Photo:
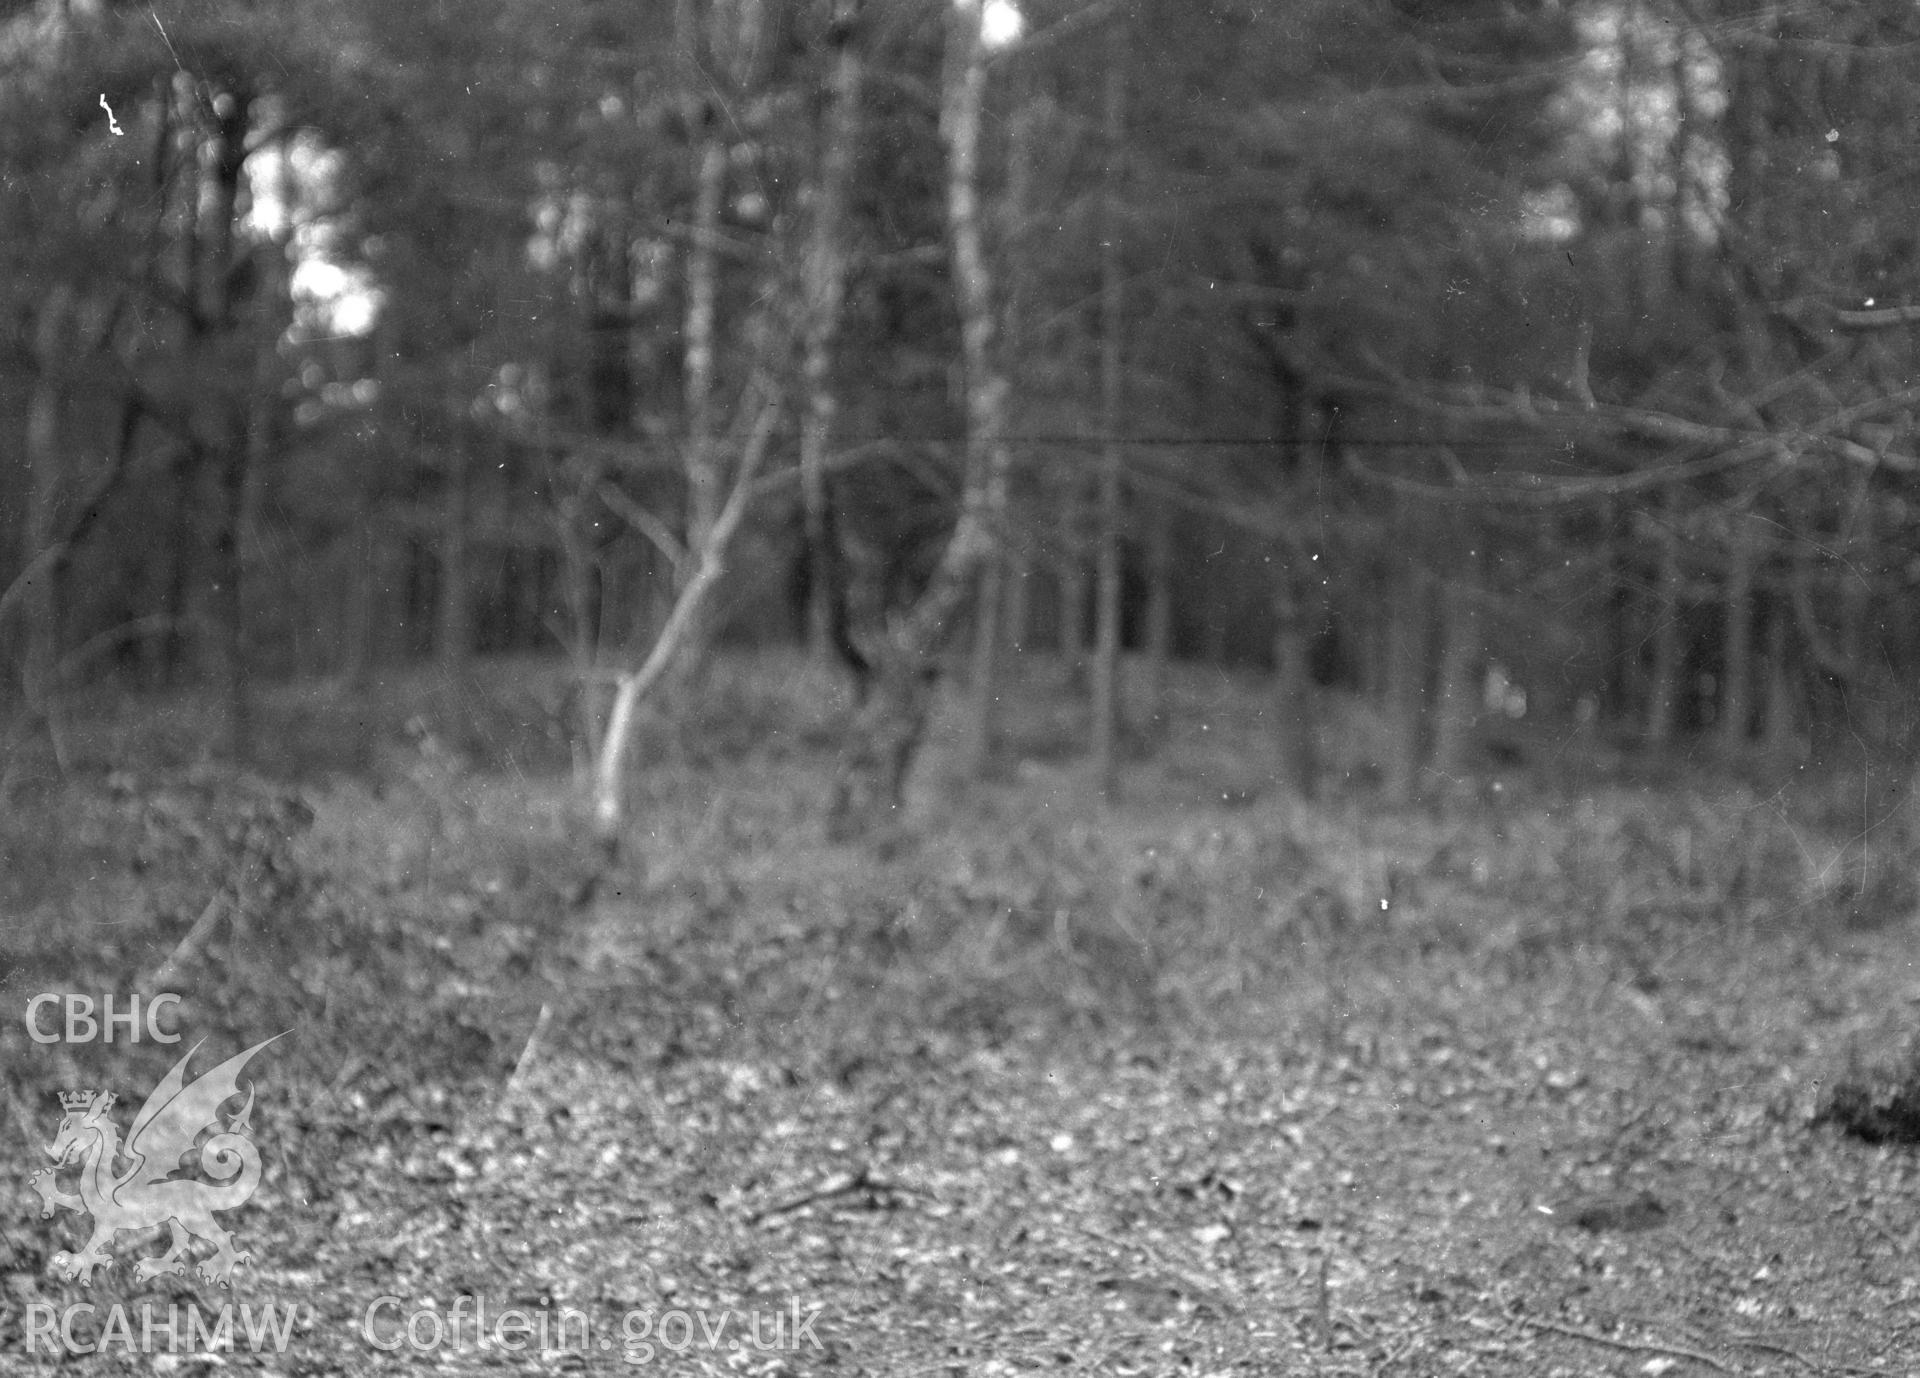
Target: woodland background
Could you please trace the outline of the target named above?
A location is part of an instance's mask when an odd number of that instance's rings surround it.
[[[582,691],[559,709],[617,809],[609,711],[669,692],[714,642],[836,646],[861,685],[868,753],[841,794],[887,794],[924,731],[933,674],[965,666],[967,768],[990,767],[1003,655],[1057,651],[1089,700],[1088,745],[1111,784],[1118,741],[1160,724],[1171,658],[1270,669],[1295,789],[1321,783],[1314,743],[1356,697],[1380,713],[1370,769],[1391,800],[1463,774],[1485,708],[1663,749],[1676,740],[1792,764],[1829,735],[1908,755],[1915,554],[1916,18],[1909,6],[1662,3],[958,5],[695,0],[645,5],[508,3],[127,6],[48,0],[6,18],[0,435],[5,692],[24,731],[53,723],[76,686],[202,686],[224,702],[222,751],[248,757],[252,686],[304,676],[364,686],[398,665],[564,650]]]

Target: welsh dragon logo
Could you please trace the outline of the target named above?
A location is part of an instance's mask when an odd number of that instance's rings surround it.
[[[47,1152],[56,1166],[32,1173],[30,1183],[43,1201],[42,1216],[50,1219],[57,1207],[93,1216],[93,1235],[78,1253],[56,1253],[52,1266],[62,1277],[92,1286],[94,1269],[112,1267],[111,1243],[119,1232],[167,1224],[171,1230],[171,1247],[164,1256],[144,1259],[133,1269],[136,1283],[161,1274],[185,1274],[187,1250],[196,1237],[215,1249],[196,1269],[203,1279],[228,1287],[235,1266],[253,1261],[250,1253],[238,1251],[234,1236],[215,1221],[213,1213],[233,1210],[248,1200],[261,1178],[261,1157],[251,1137],[252,1085],[247,1087],[245,1104],[221,1122],[220,1106],[240,1091],[238,1077],[249,1060],[276,1039],[269,1039],[227,1060],[189,1084],[185,1080],[187,1064],[201,1045],[196,1043],[172,1068],[141,1105],[123,1146],[119,1128],[108,1113],[116,1099],[112,1092],[74,1091],[60,1095],[65,1116]],[[174,1178],[182,1158],[208,1128],[217,1131],[200,1146],[199,1166],[214,1182]],[[55,1174],[77,1162],[81,1167],[77,1194],[59,1190]],[[120,1158],[130,1165],[116,1172]]]

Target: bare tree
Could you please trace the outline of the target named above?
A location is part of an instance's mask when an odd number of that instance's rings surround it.
[[[1478,589],[1472,578],[1475,563],[1470,555],[1460,563],[1460,574],[1443,584],[1439,601],[1441,620],[1435,703],[1432,718],[1431,768],[1437,783],[1442,787],[1463,777],[1468,769],[1473,730],[1480,706],[1479,668],[1483,649]]]
[[[836,0],[830,33],[831,63],[819,133],[808,240],[803,263],[802,375],[805,397],[800,436],[800,480],[808,566],[808,639],[816,655],[825,657],[843,634],[835,601],[838,576],[827,469],[838,402],[833,374],[833,351],[842,316],[850,263],[848,207],[860,134],[860,104],[865,69],[857,31],[860,14],[856,0]]]
[[[209,569],[215,608],[215,657],[225,718],[226,750],[232,758],[245,760],[251,748],[250,675],[246,632],[243,546],[249,476],[251,411],[246,396],[234,394],[230,373],[228,385],[214,389],[191,441],[211,466],[218,506]],[[189,282],[194,298],[188,313],[190,348],[200,367],[217,377],[223,363],[233,363],[238,341],[239,224],[242,182],[252,120],[253,92],[236,81],[211,98],[211,125],[203,133],[207,149],[197,222],[190,233],[197,273]]]
[[[1024,552],[1010,548],[1010,539],[1024,539],[1024,533],[1005,531],[980,568],[973,623],[967,710],[962,751],[963,769],[972,778],[984,777],[990,767],[1001,693],[1001,654],[1010,639],[1016,646],[1024,639],[1028,591]],[[1007,260],[1005,301],[1001,309],[1000,337],[1007,348],[1024,339],[1029,308],[1028,273],[1023,269],[1024,247],[1018,243],[1033,209],[1036,146],[1044,116],[1042,103],[1034,98],[1028,69],[1016,71],[1014,107],[1008,122],[1007,184],[1003,200],[1001,247]],[[1009,484],[1015,479],[1009,458]],[[1009,413],[1018,399],[1009,398]]]
[[[1726,758],[1737,758],[1744,750],[1749,736],[1753,686],[1756,679],[1753,650],[1755,535],[1750,514],[1742,511],[1729,514],[1723,601],[1723,627],[1718,729],[1720,751]]]
[[[28,496],[26,512],[25,549],[35,556],[54,550],[59,539],[56,529],[64,472],[60,425],[67,384],[63,362],[68,353],[76,306],[72,287],[62,282],[45,295],[36,313],[32,335],[34,375],[28,406],[26,437]],[[44,711],[46,696],[55,693],[54,672],[60,648],[60,615],[54,559],[48,559],[40,572],[23,575],[25,647],[23,682],[30,707]]]
[[[900,805],[912,760],[924,737],[939,676],[937,657],[1000,536],[1007,499],[1009,461],[1004,432],[1009,386],[997,355],[995,281],[986,248],[981,200],[983,115],[989,68],[981,0],[958,0],[948,14],[939,129],[946,157],[945,203],[953,287],[960,324],[967,421],[959,513],[926,585],[911,607],[893,618],[875,644],[875,672],[871,695],[858,712],[833,790],[829,828],[839,836],[866,830]]]
[[[1145,526],[1147,598],[1144,614],[1145,673],[1141,696],[1143,718],[1152,734],[1164,734],[1169,727],[1168,684],[1172,647],[1173,617],[1173,552],[1172,511],[1169,505],[1157,503],[1143,515]]]
[[[625,773],[639,708],[687,650],[689,638],[697,635],[706,604],[725,569],[725,556],[756,493],[756,480],[782,413],[783,398],[778,385],[764,369],[756,375],[740,413],[747,421],[731,483],[697,545],[689,546],[672,608],[643,660],[635,669],[620,673],[604,733],[596,753],[593,774],[593,816],[599,840],[608,853],[616,853],[625,818]]]
[[[1656,531],[1659,553],[1650,631],[1652,654],[1643,738],[1649,748],[1660,748],[1672,738],[1678,719],[1685,642],[1682,635],[1683,569],[1677,520],[1680,508],[1676,490],[1670,487]]]
[[[673,605],[639,666],[619,673],[604,732],[594,752],[591,807],[598,839],[609,856],[616,854],[625,821],[625,775],[639,708],[671,672],[684,676],[703,659],[707,648],[710,597],[724,571],[727,552],[757,490],[755,484],[784,407],[779,357],[785,340],[769,308],[756,309],[741,330],[753,361],[734,424],[737,455],[729,470],[717,403],[722,225],[730,160],[728,127],[716,83],[737,94],[757,90],[764,80],[774,18],[764,0],[679,0],[675,13],[681,67],[683,116],[690,131],[694,193],[690,237],[685,255],[684,380],[685,435],[681,456],[686,502]]]
[[[1100,269],[1100,395],[1101,443],[1096,564],[1096,646],[1092,680],[1093,698],[1092,729],[1095,779],[1101,793],[1111,799],[1119,789],[1119,744],[1124,714],[1121,658],[1122,532],[1124,517],[1124,455],[1120,437],[1124,402],[1124,293],[1119,246],[1121,220],[1118,203],[1124,142],[1126,37],[1124,27],[1117,22],[1110,28],[1103,83],[1102,128],[1106,165],[1101,200]]]

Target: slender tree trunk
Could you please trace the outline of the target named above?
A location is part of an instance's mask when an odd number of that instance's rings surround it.
[[[981,138],[988,66],[979,5],[967,3],[949,9],[940,126],[946,157],[946,205],[953,283],[960,322],[967,411],[965,463],[959,516],[923,593],[880,641],[873,691],[858,715],[829,806],[829,832],[842,837],[866,830],[900,806],[912,761],[925,732],[940,673],[936,656],[975,583],[977,573],[999,544],[1007,497],[1008,457],[1004,439],[1008,384],[997,357],[993,277],[985,247],[980,195]]]
[[[1155,502],[1146,514],[1147,597],[1144,632],[1145,674],[1142,697],[1144,715],[1156,737],[1163,737],[1169,729],[1168,687],[1172,642],[1172,543],[1171,514],[1166,504]]]
[[[693,27],[695,5],[682,4],[685,98],[693,144],[694,203],[691,242],[687,251],[683,365],[686,435],[682,466],[688,488],[683,549],[689,554],[678,572],[681,593],[700,568],[694,553],[706,547],[726,494],[715,402],[718,340],[717,335],[722,213],[725,205],[729,151],[724,109],[708,88],[712,76],[703,68],[699,38]],[[705,662],[710,632],[707,600],[697,600],[681,635],[673,676],[682,682],[696,675]]]
[[[1677,721],[1684,648],[1682,633],[1682,572],[1677,525],[1678,501],[1675,492],[1669,490],[1658,532],[1660,547],[1652,632],[1653,662],[1650,670],[1643,741],[1650,750],[1666,745],[1673,737]]]
[[[1610,501],[1603,506],[1601,520],[1605,532],[1602,560],[1605,576],[1603,617],[1605,653],[1600,690],[1600,716],[1615,724],[1631,721],[1642,698],[1643,667],[1636,630],[1636,603],[1631,534],[1619,510]]]
[[[1876,615],[1873,586],[1866,577],[1851,577],[1842,581],[1839,592],[1840,644],[1844,655],[1851,664],[1865,664],[1873,658],[1875,626],[1882,619]],[[1854,515],[1845,548],[1845,559],[1860,569],[1871,569],[1885,554],[1879,547],[1875,521],[1876,501],[1872,495],[1867,474],[1858,475],[1852,506]]]
[[[1422,732],[1426,692],[1427,638],[1429,627],[1430,579],[1424,571],[1409,567],[1401,575],[1388,611],[1386,705],[1392,732],[1382,763],[1384,799],[1392,806],[1409,804],[1416,796],[1421,764]]]
[[[351,499],[352,528],[345,540],[349,568],[345,571],[347,603],[343,615],[340,674],[350,693],[363,693],[371,683],[376,656],[381,538],[376,519],[376,483],[383,466],[371,430],[358,432],[353,439],[352,469],[355,475]]]
[[[1481,629],[1476,589],[1465,582],[1449,582],[1444,586],[1440,600],[1442,638],[1433,718],[1431,764],[1441,784],[1461,779],[1467,774],[1474,726],[1480,706],[1480,686],[1477,675],[1482,653]]]
[[[1123,455],[1120,432],[1124,422],[1123,328],[1124,295],[1119,248],[1118,184],[1124,148],[1125,28],[1116,21],[1110,28],[1103,85],[1103,140],[1107,160],[1101,194],[1100,301],[1100,370],[1102,435],[1098,517],[1096,629],[1092,713],[1094,776],[1102,795],[1112,799],[1119,790],[1119,744],[1124,714],[1121,670]]]
[[[1021,573],[1009,564],[1013,554],[1002,531],[979,573],[966,719],[961,764],[965,774],[978,780],[988,773],[995,743],[1000,695],[1000,663],[1012,595],[1023,592]],[[1002,246],[1017,245],[1031,210],[1035,139],[1039,114],[1029,90],[1023,84],[1009,123],[1008,177],[1004,203]],[[1010,248],[1002,248],[1014,260],[1007,273],[1008,285],[999,334],[1006,349],[1023,338],[1027,275],[1018,270],[1022,255]],[[1003,482],[1010,486],[1013,480],[1011,457],[998,461],[1006,472]]]
[[[1281,752],[1287,781],[1302,799],[1318,797],[1321,770],[1319,691],[1312,674],[1310,659],[1312,624],[1306,613],[1309,601],[1301,596],[1302,580],[1297,569],[1284,569],[1276,586],[1274,656],[1274,704],[1279,723]]]
[[[722,89],[742,98],[759,86],[768,33],[766,8],[749,2],[728,12],[729,25],[709,24],[704,43],[695,0],[679,0],[676,10],[688,124],[694,132],[693,165],[695,191],[691,243],[687,251],[684,361],[687,434],[683,463],[688,492],[683,553],[673,606],[640,666],[619,676],[605,731],[594,753],[591,796],[595,828],[604,853],[616,856],[624,826],[627,764],[639,708],[671,676],[684,683],[704,662],[711,638],[711,595],[723,573],[728,551],[750,504],[756,476],[785,404],[765,351],[768,333],[756,319],[741,322],[755,356],[743,406],[751,419],[730,477],[721,450],[715,405],[721,231],[729,158],[723,104],[713,91],[718,76]],[[830,333],[820,344],[823,371],[830,363]]]
[[[1657,245],[1644,226],[1646,206],[1643,189],[1649,185],[1644,114],[1641,0],[1621,0],[1617,50],[1619,60],[1615,110],[1618,131],[1616,193],[1621,199],[1618,216],[1631,244],[1635,245],[1627,286],[1632,319],[1643,318],[1652,303],[1651,285],[1659,274]]]
[[[832,68],[818,139],[817,171],[805,268],[802,372],[805,394],[800,443],[800,468],[808,568],[807,636],[813,655],[824,664],[833,658],[839,561],[828,544],[833,538],[826,467],[838,403],[833,381],[833,349],[842,316],[850,256],[846,212],[859,137],[863,63],[853,30],[858,7],[850,0],[836,0]]]
[[[762,372],[746,405],[755,407],[754,420],[726,495],[700,546],[687,548],[686,568],[670,611],[644,660],[636,669],[620,676],[604,733],[593,762],[592,801],[597,837],[608,858],[617,857],[625,816],[626,763],[640,707],[687,651],[687,639],[700,626],[708,599],[724,573],[726,556],[750,505],[754,484],[781,415],[784,402],[776,385]]]
[[[1077,457],[1069,455],[1059,459],[1060,520],[1057,552],[1057,645],[1067,689],[1076,696],[1087,689],[1086,642],[1086,614],[1088,598],[1085,540],[1087,503],[1085,482]]]
[[[32,338],[35,371],[28,406],[26,433],[28,495],[23,548],[26,560],[43,565],[25,586],[23,680],[32,709],[50,710],[49,696],[57,694],[55,677],[60,651],[60,611],[54,558],[40,559],[55,548],[64,465],[60,437],[60,419],[64,401],[65,365],[74,308],[73,291],[63,282],[48,292],[35,316]]]
[[[1023,550],[1014,559],[1009,567],[1005,617],[1006,628],[1005,643],[1016,655],[1024,652],[1030,643],[1032,630],[1032,584],[1034,576],[1030,554]]]
[[[59,442],[64,356],[70,342],[53,338],[71,331],[74,302],[71,288],[59,283],[46,296],[31,345],[39,367],[29,400],[25,441],[28,491],[22,569],[0,591],[0,631],[11,624],[15,606],[25,607],[27,624],[22,642],[23,669],[30,691],[35,675],[46,676],[58,663],[63,592],[74,552],[94,528],[130,470],[145,417],[137,387],[128,385],[119,398],[113,444],[105,467],[63,505],[60,490],[65,468]],[[170,82],[163,78],[143,112],[153,132],[147,158],[153,205],[167,207],[173,173]],[[165,238],[165,210],[144,241],[133,279],[143,280],[153,273]],[[138,646],[143,654],[150,649],[156,618],[143,617]],[[72,515],[55,530],[56,516],[64,505]],[[42,634],[51,637],[51,644],[35,642]],[[110,335],[101,342],[110,348],[115,344]]]
[[[1785,768],[1797,755],[1795,736],[1797,731],[1796,694],[1789,640],[1790,615],[1783,598],[1769,599],[1767,620],[1766,691],[1763,725],[1763,748],[1767,759],[1776,769]]]
[[[1389,569],[1376,569],[1370,573],[1368,594],[1380,601],[1360,627],[1363,688],[1366,696],[1377,706],[1384,710],[1390,705],[1394,643],[1393,634],[1393,609],[1399,574]]]
[[[446,481],[439,546],[439,613],[436,648],[441,667],[448,672],[463,671],[469,659],[473,632],[470,545],[471,463],[464,446],[455,439],[445,453]]]
[[[216,609],[216,660],[226,721],[226,750],[231,758],[244,761],[250,753],[250,690],[244,592],[244,549],[250,445],[247,433],[250,409],[246,396],[233,394],[231,382],[211,402],[212,452],[218,497],[218,515],[211,552]],[[206,242],[202,263],[200,321],[206,336],[202,351],[232,358],[239,330],[233,291],[240,194],[250,120],[250,96],[244,91],[227,90],[214,98],[215,126],[209,203],[205,208]]]
[[[185,670],[189,649],[188,635],[195,625],[192,591],[200,533],[195,517],[206,458],[198,436],[183,436],[181,453],[170,463],[166,483],[168,537],[160,558],[164,562],[156,583],[162,591],[161,634],[152,645],[152,668],[157,684],[174,688]],[[192,77],[182,70],[174,75],[164,101],[170,111],[171,161],[178,173],[167,189],[170,195],[165,217],[173,226],[172,240],[177,250],[174,271],[180,298],[187,305],[183,350],[191,355],[204,348],[198,311],[204,231],[201,210],[207,191],[199,116],[200,90]]]
[[[577,689],[580,742],[597,744],[603,740],[605,687],[599,673],[610,648],[603,645],[599,634],[603,596],[600,565],[584,517],[598,475],[577,481],[573,488],[558,494],[554,503],[554,531],[559,561],[560,592],[565,609],[565,640]],[[590,775],[589,747],[575,751],[575,769]],[[617,827],[621,819],[617,815],[606,826],[610,829]]]
[[[195,479],[199,465],[198,452],[189,446],[166,465],[161,481],[162,511],[156,515],[156,524],[162,525],[167,533],[160,550],[153,584],[159,590],[157,631],[146,640],[146,667],[151,685],[172,689],[180,679],[186,658],[196,531],[193,518]]]
[[[1723,617],[1722,663],[1720,681],[1718,736],[1721,753],[1730,760],[1743,753],[1749,735],[1751,712],[1751,687],[1754,681],[1752,645],[1753,615],[1753,544],[1748,515],[1735,513],[1729,531]]]
[[[978,589],[975,593],[966,718],[961,753],[961,768],[969,778],[980,779],[988,775],[993,751],[999,692],[999,660],[1007,574],[1005,552],[999,549],[987,556],[978,573]]]
[[[689,489],[686,549],[700,549],[718,515],[724,493],[717,449],[713,398],[715,385],[717,304],[721,213],[726,186],[727,148],[718,113],[702,103],[695,159],[696,194],[692,240],[687,256],[687,304],[685,322],[684,391],[687,431],[683,462]]]
[[[1670,220],[1667,229],[1671,255],[1670,276],[1675,287],[1682,295],[1691,291],[1698,277],[1698,251],[1694,225],[1706,212],[1696,168],[1700,159],[1701,109],[1695,86],[1695,71],[1709,70],[1701,52],[1699,36],[1690,24],[1682,23],[1671,28],[1673,48],[1670,77],[1674,98],[1675,125],[1671,145],[1671,180],[1673,191]]]

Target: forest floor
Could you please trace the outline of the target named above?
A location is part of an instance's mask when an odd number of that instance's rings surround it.
[[[76,1363],[47,1325],[98,1349],[84,1371],[338,1375],[395,1371],[776,1374],[1904,1374],[1920,1372],[1920,1150],[1861,1141],[1820,1120],[1833,1084],[1909,1055],[1920,1012],[1920,922],[1840,788],[1785,790],[1708,772],[1634,776],[1549,741],[1523,741],[1434,808],[1381,810],[1358,784],[1308,806],[1276,789],[1260,684],[1196,670],[1179,678],[1168,733],[1112,806],[1091,801],[1069,753],[1076,712],[1062,695],[1021,694],[999,779],[961,791],[934,777],[908,821],[877,844],[830,845],[818,822],[834,737],[833,696],[792,661],[725,661],[683,731],[642,741],[632,857],[601,876],[572,806],[552,671],[497,666],[459,687],[417,680],[353,698],[322,689],[267,694],[256,774],[196,762],[208,725],[186,702],[75,709],[57,743],[14,747],[0,828],[0,1372],[59,1372]],[[252,1256],[226,1291],[190,1273],[136,1282],[133,1264],[166,1248],[162,1231],[123,1235],[91,1288],[60,1276],[55,1254],[80,1249],[89,1221],[69,1210],[45,1220],[30,1182],[61,1122],[60,1090],[114,1087],[118,1125],[199,1038],[191,1075],[283,1031],[246,1069],[263,1180],[224,1220]],[[23,1015],[34,994],[177,992],[181,1042],[33,1042]],[[186,1345],[188,1307],[210,1328],[235,1307],[230,1350]],[[291,1329],[256,1346],[243,1331],[272,1306]]]

